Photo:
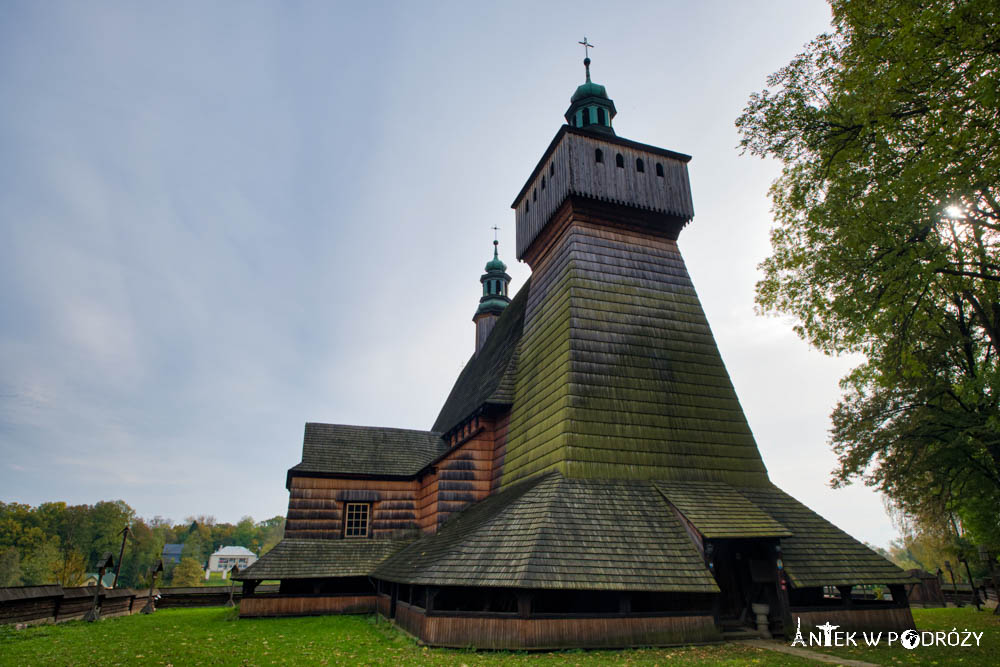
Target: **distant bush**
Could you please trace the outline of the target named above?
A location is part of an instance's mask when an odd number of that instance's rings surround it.
[[[172,586],[196,586],[200,584],[204,577],[204,571],[198,561],[192,558],[183,558],[179,564],[173,569]]]

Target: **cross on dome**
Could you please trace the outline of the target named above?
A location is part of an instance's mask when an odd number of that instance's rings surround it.
[[[585,47],[585,83],[577,88],[571,99],[571,105],[564,116],[570,126],[589,129],[614,135],[612,127],[612,119],[617,113],[613,102],[608,96],[604,86],[591,82],[589,48],[596,48],[586,37],[577,43]]]

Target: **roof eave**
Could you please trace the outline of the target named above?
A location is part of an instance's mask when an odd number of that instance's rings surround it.
[[[304,469],[289,468],[286,474],[286,490],[290,490],[290,485],[292,477],[310,477],[330,479],[370,480],[383,481],[411,481],[417,478],[427,466],[425,466],[416,472],[403,475],[355,473],[345,473],[337,472],[315,471]]]

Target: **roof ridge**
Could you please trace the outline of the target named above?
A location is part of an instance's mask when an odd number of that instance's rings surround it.
[[[349,428],[379,431],[398,431],[418,433],[440,436],[442,432],[430,430],[396,427],[347,424],[339,423],[317,422],[306,421],[305,426],[324,426],[340,428]]]
[[[490,402],[509,404],[513,401],[512,391],[509,397],[504,397],[500,391],[510,367],[510,359],[517,345],[522,338],[525,310],[532,283],[530,276],[517,292],[511,302],[502,312],[479,352],[471,356],[454,382],[432,426],[440,432],[446,432],[462,423],[485,404]]]
[[[525,534],[532,538],[531,547],[528,553],[512,568],[515,581],[521,583],[529,572],[541,561],[548,561],[547,557],[539,555],[537,551],[541,542],[538,538],[551,529],[557,527],[553,517],[553,509],[560,501],[560,489],[568,480],[557,470],[537,476],[540,482],[528,492],[533,493],[550,483],[555,488],[545,489],[545,495],[540,499],[544,502],[532,503],[537,506],[532,508],[544,512],[544,518],[540,521],[532,522]],[[513,510],[520,507],[518,501],[522,500],[529,493],[526,493],[508,506],[505,510]]]

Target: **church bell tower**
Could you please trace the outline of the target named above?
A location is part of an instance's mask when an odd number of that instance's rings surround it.
[[[677,245],[679,233],[694,217],[688,170],[690,156],[620,137],[610,126],[616,109],[604,86],[591,81],[589,58],[585,60],[586,80],[573,94],[566,119],[514,201],[518,258],[529,264],[532,273],[518,358],[518,376],[506,447],[502,485],[555,470],[569,478],[707,481],[752,486],[768,484],[767,473]]]

